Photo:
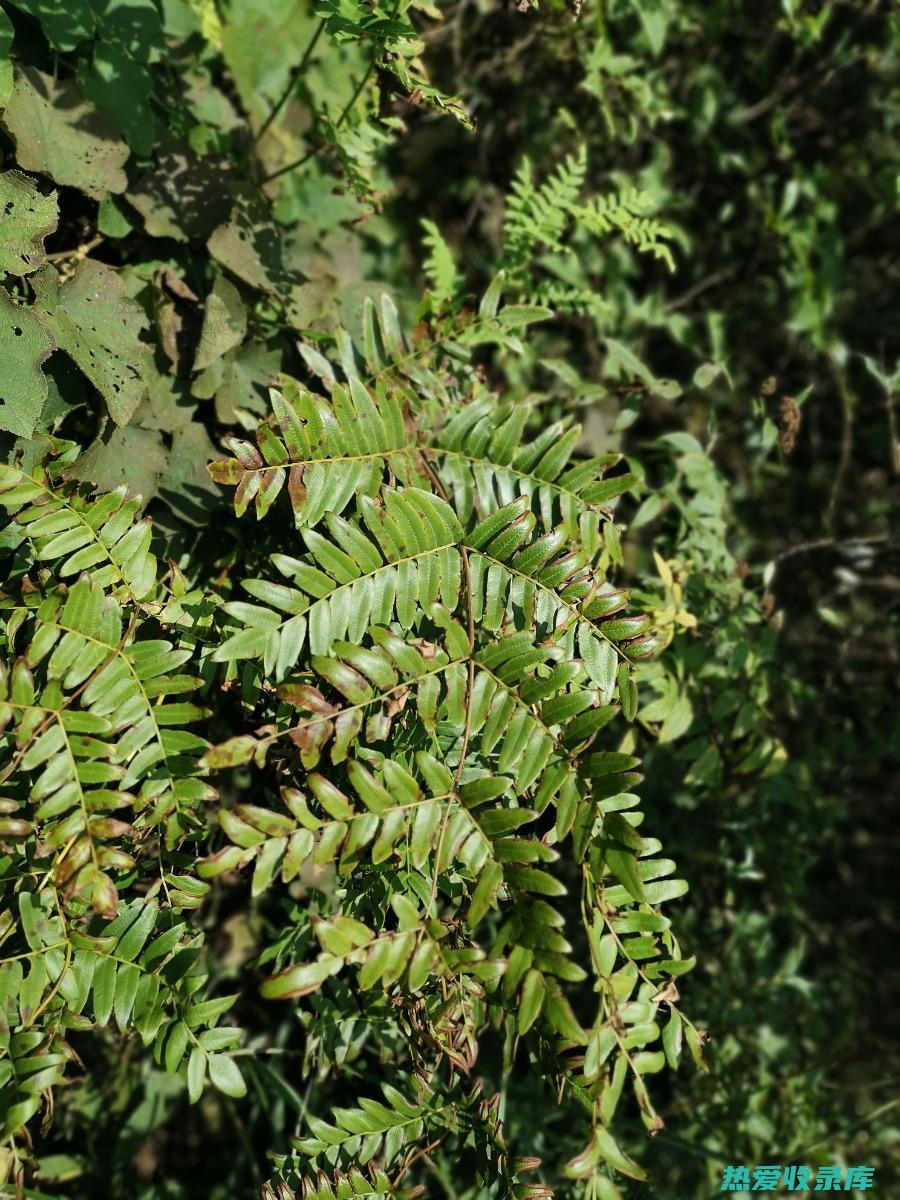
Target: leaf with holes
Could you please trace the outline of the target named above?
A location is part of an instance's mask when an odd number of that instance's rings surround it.
[[[94,199],[101,199],[109,192],[123,192],[128,184],[123,167],[129,156],[128,148],[118,135],[118,125],[110,114],[85,101],[74,79],[59,81],[31,67],[21,66],[16,69],[12,94],[3,115],[3,123],[15,142],[17,163],[23,168],[48,175],[58,184],[75,187]]]
[[[35,277],[36,309],[59,347],[71,357],[104,398],[111,416],[118,426],[126,424],[147,392],[152,363],[150,347],[141,340],[141,334],[149,325],[141,305],[128,298],[119,275],[104,264],[86,258],[79,264],[73,276],[60,286],[58,274],[49,266]]]
[[[32,437],[48,394],[48,385],[41,366],[55,348],[53,340],[30,308],[14,304],[5,289],[0,286],[0,428],[21,437]]]
[[[57,194],[43,195],[33,180],[17,171],[12,170],[0,174],[0,271],[10,274],[23,275],[35,271],[44,261],[44,238],[56,229],[58,221]]]

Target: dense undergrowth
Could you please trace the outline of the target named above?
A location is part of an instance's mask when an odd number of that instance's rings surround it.
[[[886,3],[770,3],[761,14],[726,4],[635,0],[530,6],[229,0],[13,0],[0,6],[1,200],[0,579],[0,1174],[5,1194],[51,1198],[228,1196],[703,1197],[718,1192],[725,1163],[870,1163],[886,1196],[897,1177],[895,916],[889,905],[897,782],[897,514],[896,317],[897,16]]]

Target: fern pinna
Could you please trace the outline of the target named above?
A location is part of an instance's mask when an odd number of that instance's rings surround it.
[[[239,522],[215,589],[190,588],[176,567],[162,573],[150,550],[151,527],[122,491],[92,498],[55,468],[1,468],[0,501],[10,514],[0,711],[6,759],[0,817],[3,958],[0,962],[0,1081],[7,1155],[27,1154],[28,1125],[73,1058],[68,1033],[109,1025],[139,1037],[197,1100],[207,1080],[230,1097],[246,1090],[235,1055],[241,1029],[217,1024],[237,999],[211,985],[203,936],[189,920],[211,890],[248,885],[271,937],[258,962],[262,1002],[293,1005],[303,1036],[303,1073],[316,1097],[289,1151],[278,1154],[266,1196],[405,1195],[416,1162],[438,1143],[457,1147],[471,1176],[499,1197],[552,1196],[555,1186],[602,1200],[619,1196],[615,1176],[645,1177],[610,1130],[626,1084],[649,1132],[661,1127],[644,1079],[679,1059],[683,1037],[699,1059],[700,1037],[678,1010],[675,978],[690,968],[660,907],[686,889],[641,826],[632,738],[618,723],[636,716],[635,664],[654,653],[653,632],[609,578],[622,556],[612,505],[638,482],[616,455],[578,459],[579,429],[557,422],[534,434],[529,406],[501,404],[468,361],[472,345],[510,343],[543,309],[500,304],[498,280],[476,314],[411,347],[388,300],[366,306],[361,340],[337,333],[337,364],[311,345],[300,348],[317,389],[283,378],[254,439],[229,438],[231,456],[210,464],[212,478],[232,489],[235,514],[259,521],[250,538]],[[504,1075],[529,1068],[558,1102],[584,1111],[584,1149],[568,1161],[541,1165],[514,1146],[482,1064],[489,1045]],[[274,1076],[258,1045],[241,1059],[262,1095]],[[363,1063],[382,1091],[342,1104]]]

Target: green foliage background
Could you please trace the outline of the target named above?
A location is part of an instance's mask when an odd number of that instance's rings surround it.
[[[894,814],[900,773],[898,610],[897,220],[899,15],[887,0],[733,4],[720,0],[588,0],[584,5],[266,0],[5,0],[0,7],[0,270],[0,416],[7,522],[0,538],[6,667],[37,643],[90,628],[99,659],[55,674],[77,698],[103,848],[82,894],[47,885],[53,854],[79,836],[56,811],[33,846],[15,773],[30,752],[10,724],[0,750],[0,972],[5,1195],[82,1197],[330,1194],[306,1165],[322,1132],[303,1124],[407,1079],[388,1107],[419,1106],[409,1047],[426,1027],[444,1064],[459,1056],[454,1139],[442,1142],[439,1109],[424,1118],[423,1154],[397,1158],[353,1194],[487,1196],[705,1197],[717,1193],[724,1163],[869,1163],[884,1197],[900,1184]],[[485,428],[506,428],[520,468],[543,431],[570,456],[607,456],[588,483],[615,516],[562,521],[652,624],[663,652],[635,668],[641,703],[633,724],[613,723],[593,751],[642,759],[642,836],[673,857],[690,890],[665,910],[684,952],[667,950],[678,986],[652,1005],[662,1025],[678,1005],[710,1039],[678,1065],[675,1027],[643,1057],[650,1093],[629,1087],[611,1122],[615,1149],[591,1136],[617,1104],[578,1094],[562,1028],[534,1029],[537,981],[491,1012],[434,1012],[415,1035],[344,1029],[332,1044],[315,1025],[360,1003],[348,986],[279,1005],[258,989],[278,969],[312,957],[309,895],[281,884],[261,838],[294,830],[271,785],[267,740],[289,720],[269,691],[295,667],[252,605],[284,601],[269,556],[315,553],[295,530],[344,509],[355,486],[381,496],[381,478],[350,480],[332,462],[318,519],[269,475],[255,516],[235,517],[224,484],[241,487],[274,382],[299,404],[290,377],[326,394],[335,375],[352,390],[341,437],[373,420],[357,384],[386,380],[378,411],[402,395],[386,480],[443,496],[472,535],[487,491],[495,508],[510,499],[496,461],[470,513],[463,480],[440,465],[447,414],[481,403]],[[144,789],[135,857],[90,739],[132,736],[113,720],[118,672],[144,685],[135,727],[165,703],[167,782],[126,745],[115,787]],[[126,1001],[139,954],[150,965],[184,955],[139,1024]],[[304,683],[334,683],[343,636],[320,633]],[[102,973],[61,984],[68,919]],[[628,845],[616,843],[622,908],[650,909],[630,880]],[[70,508],[105,538],[102,562],[70,532]],[[408,479],[391,454],[407,441],[425,455]],[[587,944],[576,943],[570,970],[591,969]],[[177,1010],[201,1055],[166,1024]],[[49,965],[43,978],[16,970],[30,955]],[[518,1019],[528,1048],[507,1062]],[[617,692],[629,710],[628,662]],[[340,929],[321,949],[342,956]]]

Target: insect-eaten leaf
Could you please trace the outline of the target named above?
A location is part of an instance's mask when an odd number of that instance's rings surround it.
[[[16,69],[12,94],[3,114],[3,123],[15,142],[17,163],[25,169],[46,174],[58,184],[72,186],[98,201],[108,192],[123,192],[128,184],[123,167],[129,156],[129,149],[118,135],[118,126],[112,115],[85,101],[76,82],[71,79],[60,81],[31,67],[23,66]]]
[[[103,396],[112,419],[117,425],[126,425],[146,393],[152,368],[151,349],[141,339],[141,334],[148,326],[146,315],[140,305],[126,295],[122,280],[112,268],[91,259],[84,259],[66,282],[60,286],[60,277],[52,267],[44,267],[34,280],[37,299],[35,309],[61,349],[67,353]]]
[[[8,274],[25,275],[37,270],[44,262],[44,238],[57,229],[58,219],[57,192],[43,195],[31,178],[15,170],[0,173],[0,271]]]
[[[6,290],[0,287],[0,428],[21,437],[29,438],[33,434],[48,394],[48,383],[40,367],[54,349],[54,343],[47,331],[34,315],[31,308],[14,304]]]

